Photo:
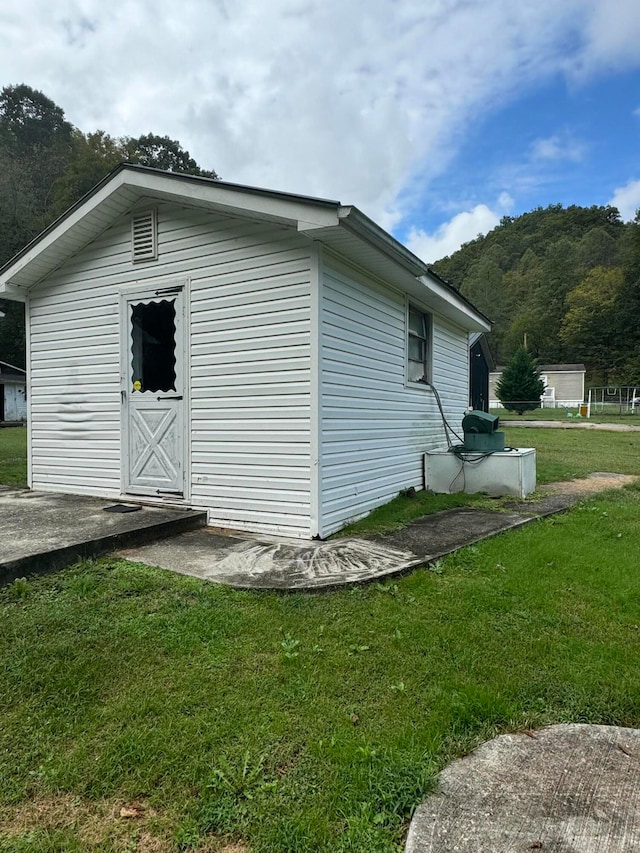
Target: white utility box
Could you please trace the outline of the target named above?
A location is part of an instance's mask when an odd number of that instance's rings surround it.
[[[536,452],[533,447],[506,451],[499,451],[484,455],[472,451],[455,454],[449,450],[427,451],[424,456],[424,466],[425,488],[435,493],[485,493],[492,496],[512,495],[522,499],[536,489]]]

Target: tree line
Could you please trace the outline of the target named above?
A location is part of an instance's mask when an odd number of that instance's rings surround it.
[[[522,344],[541,364],[585,362],[589,384],[640,384],[640,216],[625,224],[614,206],[586,207],[554,205],[514,217],[504,217],[494,230],[464,245],[460,250],[432,265],[435,271],[458,289],[494,322],[488,343],[498,364],[506,364]],[[67,121],[63,109],[41,92],[24,84],[4,87],[0,94],[0,267],[122,161],[217,179],[215,171],[202,169],[178,141],[151,133],[140,136],[115,138],[101,130],[85,133]],[[0,360],[25,366],[24,313],[21,305],[0,299],[0,356]]]
[[[454,285],[494,322],[488,343],[498,364],[507,364],[521,345],[541,364],[566,363],[585,363],[588,384],[640,384],[640,216],[625,224],[615,206],[588,207],[553,205],[515,217],[504,217],[493,231],[466,244],[458,251],[432,265],[435,271]]]
[[[217,178],[215,171],[202,169],[178,141],[151,133],[135,137],[113,137],[101,130],[85,133],[68,122],[62,109],[43,93],[23,84],[3,87],[0,96],[0,267],[9,260],[61,214],[77,201],[120,163],[126,162],[172,171]],[[24,310],[20,304],[0,299],[0,311],[6,315],[0,319],[0,359],[20,367],[25,367]]]

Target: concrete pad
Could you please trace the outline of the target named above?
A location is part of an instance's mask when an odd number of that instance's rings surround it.
[[[102,509],[113,501],[0,487],[0,583],[30,572],[54,570],[80,559],[118,550],[121,557],[241,588],[293,590],[324,589],[398,574],[434,561],[465,546],[547,515],[568,509],[586,496],[636,481],[635,477],[612,474],[597,474],[584,479],[542,488],[533,500],[501,502],[501,511],[464,507],[427,516],[398,531],[364,537],[346,537],[323,542],[228,534],[205,527],[206,513],[146,506],[132,514],[107,514]]]
[[[346,537],[322,542],[224,534],[209,528],[198,530],[155,544],[129,547],[119,551],[119,556],[135,561],[239,588],[291,590],[314,590],[367,581],[409,571],[418,566],[428,564],[463,547],[546,516],[566,510],[585,497],[612,488],[619,488],[638,479],[627,475],[600,474],[543,489],[535,500],[514,501],[500,511],[466,507],[440,512],[417,520],[400,530],[367,537]]]
[[[640,730],[605,726],[569,724],[552,726],[535,732],[505,735],[484,744],[468,756],[448,766],[441,774],[438,789],[414,812],[404,853],[515,853],[537,850],[547,853],[631,853],[640,850]]]
[[[120,557],[239,588],[292,590],[299,589],[319,589],[368,580],[417,565],[423,560],[409,550],[389,546],[385,543],[347,537],[327,542],[282,542],[222,535],[209,529],[202,529],[151,545],[120,550]]]
[[[128,513],[106,513],[104,507],[115,505],[118,501],[67,495],[33,492],[27,489],[0,488],[0,584],[32,572],[54,570],[70,564],[81,558],[92,557],[112,551],[127,544],[148,542],[161,537],[173,535],[206,524],[206,513],[159,507],[142,507],[139,511]]]
[[[532,520],[533,516],[511,511],[501,512],[470,507],[463,507],[437,513],[418,519],[404,528],[371,537],[372,541],[382,542],[391,547],[408,549],[422,564],[430,563],[459,549],[505,531],[522,525]]]
[[[404,573],[418,566],[430,563],[465,546],[529,522],[536,517],[533,513],[501,512],[466,507],[441,512],[420,519],[399,530],[369,537],[345,537],[323,542],[304,540],[276,541],[268,538],[232,536],[204,528],[153,544],[121,549],[117,555],[127,559],[239,588],[292,590],[324,589]],[[556,498],[554,505],[564,510]]]
[[[429,563],[464,546],[528,522],[532,518],[513,513],[460,508],[427,516],[398,531],[370,537],[345,537],[323,542],[286,540],[222,535],[210,529],[201,529],[158,543],[119,550],[118,555],[127,559],[240,588],[292,590],[314,590],[367,581],[405,572],[417,566]]]
[[[544,420],[528,421],[506,420],[500,419],[500,428],[535,428],[568,429],[582,429],[599,430],[619,432],[636,432],[640,431],[640,426],[632,424],[614,423],[597,423],[582,419],[574,420],[570,419],[564,420]]]

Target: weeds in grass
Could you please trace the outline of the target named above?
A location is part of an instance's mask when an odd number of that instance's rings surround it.
[[[28,597],[31,591],[31,586],[25,577],[15,578],[10,587],[10,594],[17,599],[24,599]]]
[[[315,595],[240,592],[118,560],[100,560],[0,589],[0,756],[6,768],[0,776],[0,853],[120,853],[143,836],[131,830],[115,835],[104,816],[94,844],[78,821],[45,821],[41,815],[17,825],[12,815],[30,803],[68,795],[70,804],[147,800],[156,811],[161,852],[223,850],[222,839],[245,839],[252,853],[399,852],[411,812],[429,791],[441,766],[498,733],[565,721],[640,726],[640,596],[637,591],[640,489],[632,488],[586,501],[564,516],[528,526],[468,548],[400,579]]]
[[[265,786],[273,787],[273,782],[266,783],[265,773],[266,751],[255,757],[247,749],[239,764],[224,757],[219,767],[215,769],[210,781],[205,785],[205,789],[210,792],[229,794],[238,802],[252,799],[256,790],[265,788]]]
[[[298,649],[300,645],[300,641],[296,639],[289,633],[285,633],[283,638],[280,644],[283,651],[283,655],[286,659],[291,660],[297,658],[299,654]]]

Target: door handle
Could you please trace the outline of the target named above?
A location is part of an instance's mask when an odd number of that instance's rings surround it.
[[[162,397],[157,397],[157,401],[174,400],[178,401],[183,399],[183,395],[178,395],[180,396]]]

